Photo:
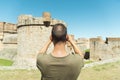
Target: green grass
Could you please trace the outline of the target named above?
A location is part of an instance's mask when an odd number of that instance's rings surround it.
[[[118,67],[114,64],[120,64],[120,61],[119,61],[115,63],[108,63],[101,65],[100,64],[98,68],[98,66],[94,66],[93,69],[93,70],[97,71],[108,70],[108,69],[114,67],[112,68],[116,67],[116,68]]]
[[[20,70],[0,70],[0,80],[40,80],[41,74],[40,76],[40,72],[37,70],[24,70],[18,69]]]
[[[0,66],[12,66],[13,62],[14,61],[4,59],[0,59]]]
[[[85,62],[84,60],[85,64],[87,64],[94,62],[91,60],[86,60]]]
[[[85,52],[90,52],[90,49],[86,49]]]

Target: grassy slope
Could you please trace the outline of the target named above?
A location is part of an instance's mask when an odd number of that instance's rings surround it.
[[[87,68],[82,70],[80,75],[78,79],[79,80],[120,80],[120,60],[119,62],[106,64],[98,66],[93,67],[91,68]],[[0,70],[0,80],[40,80],[40,72],[37,70]]]
[[[0,66],[11,66],[13,63],[13,61],[4,59],[0,59]]]
[[[96,66],[91,68],[87,68],[81,71],[81,73],[78,79],[79,80],[120,80],[120,61],[113,63],[109,63],[102,65]]]

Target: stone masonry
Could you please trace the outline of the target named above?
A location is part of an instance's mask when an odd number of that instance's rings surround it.
[[[76,39],[75,40],[74,35],[71,35],[74,41],[79,48],[83,54],[85,54],[85,50],[89,49],[89,39],[85,38],[80,38]],[[67,51],[71,53],[72,52],[74,52],[74,51],[71,45],[70,46],[69,42],[67,46],[69,51]]]
[[[44,21],[49,21],[50,23],[50,25],[53,25],[57,23],[62,23],[66,25],[63,21],[52,19],[50,13],[43,13],[43,16],[41,17],[34,17],[30,15],[22,15],[18,17],[18,23],[17,28],[18,36],[17,40],[18,38],[17,42],[18,40],[17,50],[18,48],[17,52],[17,56],[16,56],[14,65],[21,66],[28,66],[32,67],[36,66],[36,60],[37,54],[38,54],[40,50],[48,39],[50,37],[51,33],[52,26],[48,26],[43,25],[44,23]],[[48,53],[51,52],[51,51],[53,47],[49,47],[52,48],[48,50]]]
[[[4,22],[0,22],[0,58],[3,58],[12,60],[15,56],[17,53],[17,31],[16,24],[8,23]]]
[[[106,41],[102,40],[99,36],[98,38],[90,38],[90,51],[91,59],[98,60],[103,60],[112,58],[120,56],[120,38],[115,38],[111,37],[113,38],[110,37],[106,38]]]

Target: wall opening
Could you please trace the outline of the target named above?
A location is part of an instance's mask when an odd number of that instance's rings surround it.
[[[84,57],[84,59],[87,59],[85,60],[90,59],[90,52],[85,52]]]

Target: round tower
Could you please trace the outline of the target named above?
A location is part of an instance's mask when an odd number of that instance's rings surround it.
[[[51,33],[52,26],[50,25],[53,25],[57,23],[61,22],[63,21],[52,19],[50,13],[46,12],[44,12],[42,17],[34,17],[30,15],[22,15],[18,17],[17,31],[18,35],[17,41],[18,43],[17,52],[17,56],[16,56],[14,65],[23,67],[21,66],[26,67],[24,66],[28,67],[35,67],[36,65],[36,58],[39,51],[43,46],[48,39]],[[52,49],[49,49],[48,52],[51,52]],[[51,46],[50,48],[52,48]],[[64,25],[64,22],[63,23]]]

